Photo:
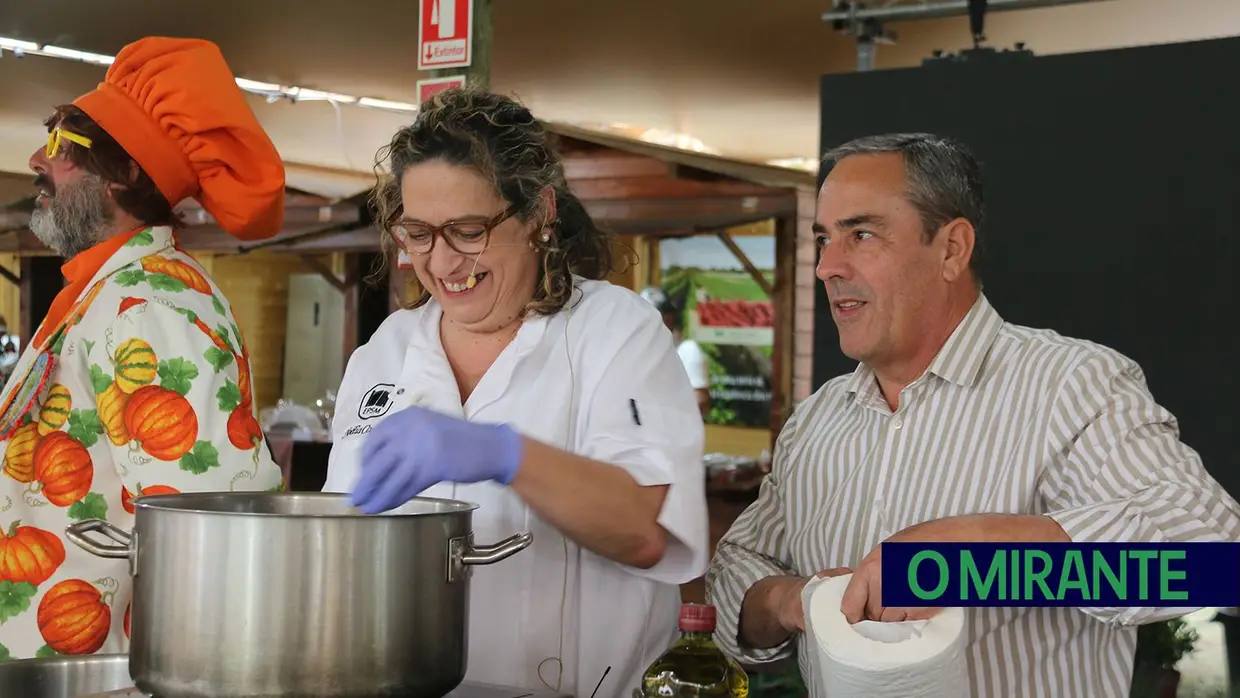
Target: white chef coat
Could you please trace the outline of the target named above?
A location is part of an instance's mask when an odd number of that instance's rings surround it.
[[[670,485],[658,522],[672,535],[663,561],[647,571],[622,565],[583,549],[543,521],[509,488],[493,483],[435,485],[423,494],[478,503],[472,523],[476,544],[490,544],[526,530],[534,534],[531,546],[500,563],[475,567],[470,586],[468,680],[532,689],[557,686],[557,656],[563,660],[562,692],[586,698],[609,666],[611,670],[598,693],[599,698],[628,698],[646,667],[676,639],[680,584],[703,575],[708,561],[708,529],[703,470],[704,428],[691,387],[660,313],[635,293],[610,283],[575,279],[577,290],[565,309],[550,317],[535,315],[526,320],[513,342],[504,350],[462,407],[458,387],[442,348],[439,331],[442,308],[433,300],[418,309],[397,311],[351,356],[338,394],[325,492],[350,492],[357,479],[364,436],[379,421],[414,403],[476,422],[507,423],[528,437],[625,469],[642,485]]]

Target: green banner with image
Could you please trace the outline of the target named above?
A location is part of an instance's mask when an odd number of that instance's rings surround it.
[[[773,305],[760,286],[715,237],[702,237],[665,241],[659,250],[665,265],[661,272],[663,293],[682,314],[684,338],[696,341],[709,359],[711,406],[706,421],[710,424],[766,428],[770,425],[771,369],[774,332]],[[756,253],[749,255],[759,265],[768,244],[773,267],[773,238],[755,237],[748,240],[737,237]],[[696,266],[676,264],[683,257],[700,260]],[[682,246],[678,254],[668,254],[669,242]],[[773,283],[773,271],[762,271],[768,282]],[[714,246],[721,248],[724,254],[720,255]]]

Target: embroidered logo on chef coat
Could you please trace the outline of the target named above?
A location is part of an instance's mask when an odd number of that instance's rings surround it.
[[[391,384],[377,384],[367,391],[363,397],[359,406],[358,415],[360,419],[370,419],[383,416],[389,411],[392,405],[391,394],[395,386]]]

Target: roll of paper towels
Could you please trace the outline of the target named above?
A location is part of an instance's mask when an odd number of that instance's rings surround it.
[[[967,698],[970,694],[966,655],[963,608],[946,608],[927,621],[891,622],[862,621],[851,625],[840,611],[842,597],[852,574],[813,580],[804,588],[802,599],[805,616],[805,639],[810,645],[810,657],[816,668],[819,695],[828,698]]]

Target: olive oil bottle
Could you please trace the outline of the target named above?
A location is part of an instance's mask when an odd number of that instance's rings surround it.
[[[683,604],[679,616],[680,638],[646,670],[643,676],[640,698],[749,698],[748,678],[741,666],[723,653],[712,638],[716,627],[716,611],[713,605]]]

